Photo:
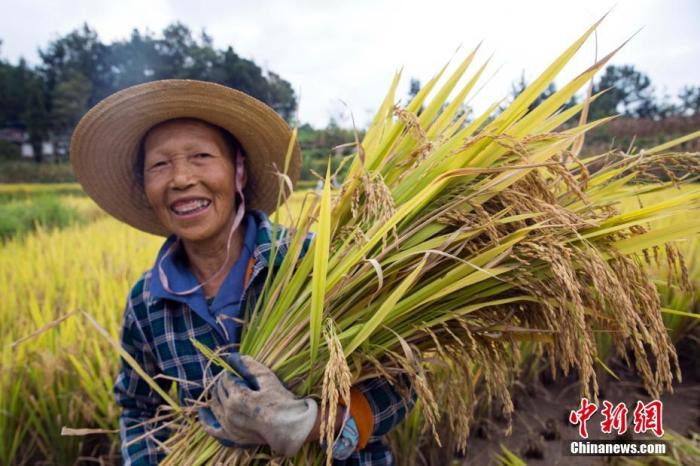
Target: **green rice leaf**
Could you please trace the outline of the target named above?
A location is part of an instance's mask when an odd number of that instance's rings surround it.
[[[310,321],[310,332],[311,364],[315,364],[321,339],[322,324],[327,278],[331,230],[331,192],[330,161],[329,161],[322,193],[317,236],[315,240],[314,253],[314,264],[312,280],[312,295]]]
[[[401,283],[386,299],[379,308],[365,324],[358,324],[361,329],[344,349],[346,357],[354,351],[381,325],[397,303],[405,294],[408,289],[413,285],[420,274],[427,260],[426,255],[410,274],[405,277]]]

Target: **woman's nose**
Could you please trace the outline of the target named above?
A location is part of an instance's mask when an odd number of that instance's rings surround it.
[[[171,186],[176,189],[181,189],[189,187],[195,183],[195,174],[193,168],[188,162],[186,158],[181,158],[173,161],[173,169],[171,181]]]

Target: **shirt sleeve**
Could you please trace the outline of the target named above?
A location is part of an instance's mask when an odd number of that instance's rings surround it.
[[[120,371],[113,389],[117,404],[123,409],[119,418],[122,464],[126,466],[146,466],[157,465],[165,457],[165,453],[158,449],[158,444],[154,438],[163,443],[171,434],[167,428],[158,429],[162,426],[162,421],[150,422],[151,418],[155,417],[159,406],[165,404],[163,399],[122,357]],[[122,348],[134,358],[141,368],[152,378],[159,373],[155,356],[143,333],[135,316],[132,302],[130,297],[126,308],[121,340]],[[160,387],[167,392],[172,384],[170,380],[156,379]]]
[[[406,415],[414,407],[417,397],[412,385],[407,377],[401,377],[397,383],[401,385],[401,389],[395,387],[387,380],[383,378],[375,378],[360,382],[352,387],[363,395],[371,412],[371,433],[367,441],[372,442],[384,435],[403,420]]]

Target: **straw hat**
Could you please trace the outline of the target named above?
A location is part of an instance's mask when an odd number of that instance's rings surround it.
[[[244,193],[247,207],[271,213],[276,208],[280,179],[278,174],[284,170],[286,154],[291,137],[291,132],[286,122],[270,107],[249,95],[218,84],[193,80],[160,80],[130,87],[105,98],[84,115],[73,133],[70,149],[70,157],[76,177],[86,192],[102,208],[116,218],[146,232],[164,236],[170,234],[157,220],[135,178],[133,168],[141,140],[149,129],[160,122],[177,118],[197,118],[221,127],[235,136],[244,148],[246,155],[247,183]],[[298,179],[300,170],[300,146],[295,142],[287,174],[293,186]]]

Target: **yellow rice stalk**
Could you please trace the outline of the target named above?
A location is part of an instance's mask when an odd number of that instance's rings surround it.
[[[62,428],[83,426],[114,432],[117,428],[118,408],[114,402],[112,389],[118,368],[119,354],[111,344],[91,327],[76,310],[86,310],[118,342],[125,296],[134,279],[148,267],[161,242],[157,237],[144,234],[103,215],[91,224],[52,231],[40,228],[32,234],[3,243],[0,250],[0,294],[4,298],[0,310],[0,412],[0,464],[25,464],[30,458],[37,459],[37,453],[49,464],[74,464],[80,454],[81,437],[61,437]],[[98,210],[94,203],[84,197],[67,199],[88,213]],[[54,185],[58,191],[79,192],[79,185]],[[16,195],[10,186],[3,186],[4,193]],[[49,191],[50,187],[42,186],[36,191]],[[19,186],[19,193],[32,190]]]
[[[378,375],[394,381],[400,373],[410,377],[435,436],[441,414],[453,431],[457,447],[465,449],[473,403],[477,384],[510,415],[513,409],[508,390],[517,358],[518,342],[526,338],[548,355],[553,368],[578,371],[584,395],[596,396],[598,387],[594,367],[598,359],[594,331],[611,330],[616,351],[626,359],[629,355],[651,394],[671,389],[672,378],[679,375],[676,354],[665,330],[657,291],[643,264],[644,253],[661,244],[675,252],[673,241],[698,233],[700,223],[692,220],[683,226],[655,228],[655,222],[671,214],[688,214],[699,206],[700,188],[622,213],[618,204],[634,194],[622,187],[672,163],[681,164],[689,175],[676,183],[687,183],[700,172],[697,154],[667,153],[672,144],[637,154],[609,154],[610,162],[592,174],[588,167],[606,155],[583,161],[576,158],[576,146],[586,132],[607,119],[561,128],[583,105],[569,112],[559,110],[612,57],[611,53],[571,81],[537,107],[528,111],[530,104],[547,87],[597,27],[598,22],[565,51],[501,114],[491,115],[493,108],[469,123],[457,116],[459,105],[445,103],[474,60],[473,54],[467,57],[440,88],[444,67],[404,109],[393,107],[398,74],[352,162],[348,178],[332,203],[328,173],[323,193],[290,231],[279,230],[294,245],[249,315],[240,349],[267,364],[299,395],[320,395],[324,411],[347,393],[347,371],[338,371],[338,364],[351,370],[352,383]],[[206,437],[188,415],[176,419],[177,431],[164,445],[170,453],[164,464],[255,464],[269,460],[269,452],[227,449]],[[425,356],[449,371],[448,411],[437,409],[440,376],[431,375]],[[290,464],[327,464],[318,447],[308,445]],[[306,257],[299,258],[300,243],[311,230],[317,237]],[[479,69],[458,95],[460,103],[468,97],[483,69]],[[346,361],[337,360],[340,347]],[[670,271],[682,277],[681,268]]]

